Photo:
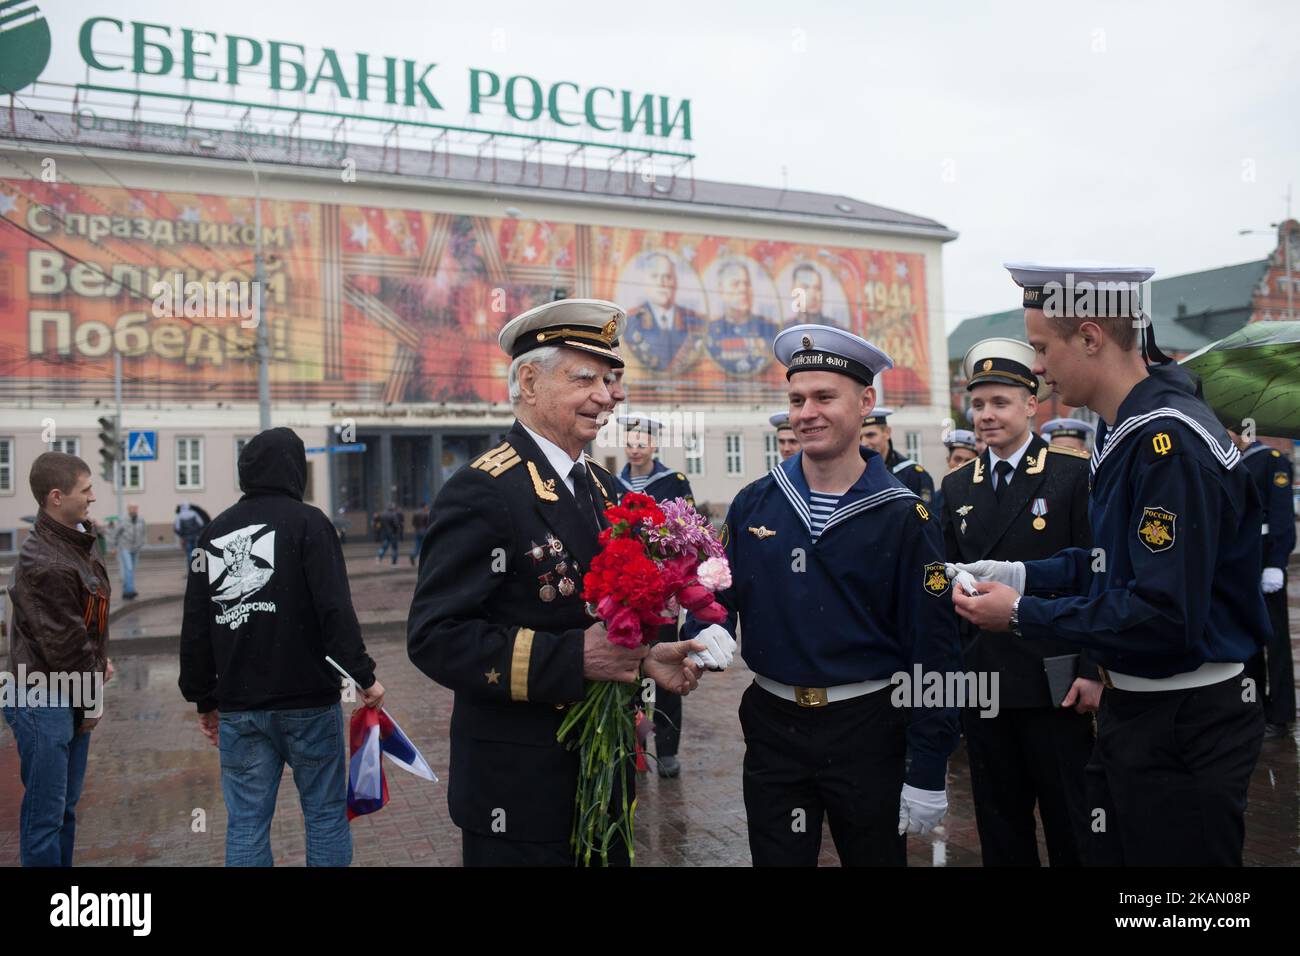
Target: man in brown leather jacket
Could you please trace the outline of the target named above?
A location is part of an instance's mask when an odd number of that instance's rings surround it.
[[[33,532],[25,540],[9,585],[13,606],[13,628],[7,672],[0,676],[9,687],[0,699],[17,744],[24,792],[20,829],[20,853],[23,866],[71,866],[77,807],[86,768],[90,735],[102,712],[101,685],[112,676],[112,666],[107,657],[109,578],[89,528],[89,506],[95,501],[89,467],[79,457],[50,451],[34,460],[29,481],[40,508]]]

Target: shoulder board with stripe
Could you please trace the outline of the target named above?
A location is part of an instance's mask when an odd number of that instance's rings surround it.
[[[472,468],[486,472],[493,477],[498,477],[510,468],[522,461],[516,450],[507,442],[492,449],[482,455],[471,463]]]
[[[977,457],[969,459],[961,464],[952,470],[952,474],[953,473],[957,472],[971,465],[978,460],[978,455]]]
[[[1090,453],[1086,450],[1071,448],[1063,446],[1049,444],[1048,447],[1049,452],[1068,455],[1074,457],[1085,459],[1090,458]]]

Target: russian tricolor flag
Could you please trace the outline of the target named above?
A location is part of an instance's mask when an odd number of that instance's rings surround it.
[[[382,766],[381,754],[386,756],[404,770],[436,783],[437,778],[419,751],[387,712],[361,706],[353,713],[350,723],[350,743],[351,753],[347,799],[349,820],[381,809],[388,801],[388,789]]]

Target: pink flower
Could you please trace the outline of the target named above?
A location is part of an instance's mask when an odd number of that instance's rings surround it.
[[[706,606],[713,601],[713,593],[708,589],[698,584],[694,584],[683,588],[677,594],[678,599],[682,606],[693,612]]]
[[[699,566],[697,572],[700,585],[714,592],[728,588],[732,585],[732,578],[728,562],[725,558],[711,557]]]
[[[716,602],[712,602],[706,606],[692,611],[693,615],[699,620],[709,624],[718,623],[723,623],[727,618],[727,613],[725,608]]]
[[[642,645],[642,625],[639,616],[632,608],[622,607],[607,621],[608,637],[611,642],[634,649]]]

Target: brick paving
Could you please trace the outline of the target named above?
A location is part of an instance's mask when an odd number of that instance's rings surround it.
[[[199,733],[193,710],[177,691],[178,663],[165,642],[178,628],[178,606],[175,600],[116,618],[114,657],[119,676],[111,686],[106,716],[95,732],[80,815],[76,857],[77,865],[221,865],[224,855],[225,808],[221,797],[218,753]],[[355,865],[459,865],[460,838],[448,815],[445,790],[451,693],[420,674],[407,660],[401,626],[415,577],[404,557],[397,567],[375,568],[372,550],[348,546],[354,598],[393,713],[443,779],[435,785],[389,768],[390,802],[384,810],[353,822]],[[739,659],[728,673],[707,675],[700,690],[685,701],[682,777],[665,781],[652,774],[640,776],[637,824],[638,864],[650,866],[742,866],[750,864],[741,787],[742,740],[737,715],[738,702],[751,677]],[[1297,739],[1266,740],[1250,791],[1245,856],[1249,865],[1296,865],[1300,860],[1300,825]],[[909,842],[909,862],[916,866],[978,866],[980,861],[964,748],[950,762],[950,810],[942,829]],[[21,796],[16,753],[7,726],[0,720],[0,866],[16,866],[18,811]],[[302,865],[305,855],[302,821],[291,772],[286,768],[271,836],[277,865]],[[1293,646],[1300,637],[1300,574],[1291,575]],[[170,578],[178,595],[182,576],[158,564],[159,591]],[[147,618],[152,641],[134,641],[124,635]],[[828,831],[823,838],[822,864],[838,863]],[[195,810],[204,811],[206,826],[197,827]]]

